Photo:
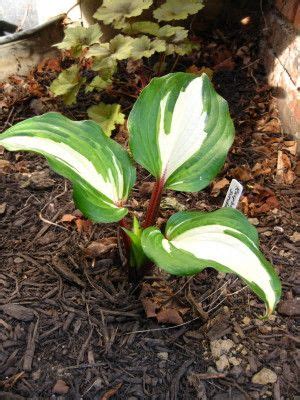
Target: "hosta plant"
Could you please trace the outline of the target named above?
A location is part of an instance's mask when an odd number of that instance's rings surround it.
[[[70,180],[73,185],[73,194],[75,205],[88,218],[95,222],[119,222],[128,251],[129,269],[139,271],[153,263],[170,274],[181,275],[195,275],[207,267],[238,275],[267,306],[267,314],[271,313],[279,299],[281,291],[280,282],[272,266],[260,251],[257,231],[242,213],[232,208],[222,208],[212,212],[188,211],[176,213],[169,219],[163,232],[155,226],[162,194],[167,189],[190,192],[198,191],[209,185],[223,165],[234,136],[234,129],[226,101],[216,93],[212,84],[205,74],[199,77],[185,73],[173,73],[153,80],[141,93],[129,116],[128,123],[130,152],[134,160],[143,167],[155,178],[156,182],[145,217],[141,222],[134,218],[131,228],[128,218],[124,218],[128,213],[127,200],[136,179],[135,167],[128,152],[117,143],[105,135],[97,123],[90,121],[72,121],[57,113],[49,113],[23,121],[8,129],[0,138],[0,144],[10,151],[32,151],[45,156],[53,170]]]
[[[183,55],[188,54],[198,46],[188,39],[188,30],[179,25],[171,25],[172,21],[181,21],[196,13],[203,8],[202,0],[167,0],[151,12],[154,21],[148,21],[149,14],[143,18],[143,12],[148,11],[153,4],[153,0],[103,0],[94,15],[95,19],[99,20],[101,24],[109,25],[118,33],[109,42],[102,42],[102,30],[97,23],[88,27],[70,25],[65,30],[64,40],[56,45],[59,49],[68,51],[77,62],[61,72],[59,76],[52,82],[50,89],[55,96],[62,96],[63,101],[68,105],[75,103],[80,89],[84,87],[86,93],[94,91],[100,92],[112,86],[120,62],[127,59],[137,60],[149,58],[156,53],[161,53],[161,59],[158,65],[162,67],[165,56],[174,55]],[[118,119],[122,119],[123,114],[119,113],[117,120],[110,118],[104,125],[101,121],[102,115],[106,113],[105,105],[99,103],[96,114],[94,109],[88,113],[90,118],[98,122],[106,134],[110,135],[116,124],[120,123]],[[87,64],[91,70],[86,74]],[[140,20],[136,21],[137,16]]]

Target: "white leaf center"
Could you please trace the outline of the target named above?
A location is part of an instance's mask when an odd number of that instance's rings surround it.
[[[219,225],[209,225],[191,229],[179,235],[170,242],[177,248],[190,252],[197,258],[211,260],[228,267],[233,271],[251,283],[252,281],[265,292],[270,306],[274,305],[276,301],[275,293],[271,284],[271,278],[259,259],[251,249],[238,239],[223,232],[227,229],[240,234],[237,230]]]
[[[202,84],[203,82],[201,78],[197,78],[192,80],[186,88],[178,96],[172,115],[170,132],[165,132],[164,122],[166,113],[171,111],[166,109],[170,92],[161,100],[160,111],[161,115],[158,139],[159,148],[162,165],[162,172],[166,179],[184,163],[199,150],[207,135],[205,131],[205,122],[207,113],[203,112]]]
[[[97,170],[91,161],[77,151],[64,143],[55,141],[45,138],[26,136],[18,136],[16,137],[10,137],[2,140],[3,145],[8,145],[10,150],[21,150],[41,151],[45,154],[53,157],[70,168],[84,180],[101,193],[116,203],[121,199],[123,188],[123,181],[122,172],[117,168],[118,177],[118,182],[116,183],[113,177],[112,170],[108,167],[106,171],[108,175],[109,179],[105,180],[103,176]],[[116,159],[114,160],[114,165],[117,167]]]

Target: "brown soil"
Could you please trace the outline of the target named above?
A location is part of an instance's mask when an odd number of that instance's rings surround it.
[[[154,318],[147,318],[139,295],[141,287],[129,284],[116,248],[95,259],[86,258],[84,250],[92,241],[116,236],[116,225],[88,225],[74,209],[69,186],[48,168],[44,159],[30,154],[0,152],[0,250],[1,254],[0,289],[0,399],[48,399],[52,398],[79,399],[229,399],[293,399],[298,392],[297,379],[299,375],[299,339],[296,318],[299,314],[299,284],[296,262],[299,249],[295,244],[297,221],[296,187],[294,181],[295,158],[290,138],[282,131],[274,105],[272,88],[267,85],[258,50],[257,26],[217,29],[202,39],[202,53],[179,61],[175,69],[182,70],[193,64],[199,68],[205,66],[214,69],[214,81],[216,88],[229,102],[236,129],[236,140],[223,170],[214,184],[200,193],[184,194],[172,192],[165,193],[189,209],[212,210],[221,207],[228,185],[215,183],[224,179],[238,178],[246,186],[240,206],[259,230],[262,250],[275,266],[281,277],[284,293],[277,311],[268,321],[259,319],[264,310],[262,303],[234,276],[224,276],[209,269],[192,278],[176,278],[158,273],[146,279],[146,286],[152,302],[164,302],[163,310],[171,304],[183,322],[180,326],[160,323]],[[3,96],[1,122],[2,130],[25,118],[50,109],[59,110],[76,119],[84,118],[87,103],[97,102],[97,94],[79,102],[76,107],[64,108],[60,101],[49,97],[47,86],[56,73],[45,69],[26,78],[14,77],[2,87]],[[217,339],[231,339],[234,346],[225,356],[230,366],[219,372],[211,348]],[[129,204],[141,215],[146,209],[150,193],[138,183]],[[127,88],[104,95],[111,101],[119,101],[126,110],[135,99],[125,94],[135,93],[129,83]],[[260,385],[252,382],[253,376],[264,367],[276,373],[277,381]],[[163,208],[160,216],[162,224],[179,204]],[[77,215],[77,222],[60,222],[65,214]],[[126,133],[123,127],[115,138],[126,145]],[[283,156],[285,168],[282,174],[277,168],[277,159]],[[126,74],[124,65],[124,77],[130,82],[136,74]],[[149,182],[149,177],[142,173],[139,178],[144,182]]]

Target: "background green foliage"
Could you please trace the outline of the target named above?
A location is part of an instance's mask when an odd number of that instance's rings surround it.
[[[80,89],[84,87],[86,93],[94,91],[101,92],[113,84],[114,76],[118,70],[119,61],[130,59],[137,60],[150,57],[157,53],[161,53],[162,57],[173,55],[181,56],[188,54],[198,46],[191,42],[188,37],[188,30],[177,24],[177,20],[185,20],[191,15],[196,13],[203,8],[202,0],[167,0],[152,12],[153,17],[157,22],[149,21],[149,13],[143,21],[143,12],[148,10],[153,4],[153,0],[103,0],[102,4],[94,14],[94,18],[99,20],[101,24],[109,25],[116,31],[116,35],[109,42],[101,42],[102,30],[98,23],[87,27],[73,25],[66,27],[63,41],[55,45],[60,49],[66,51],[76,60],[75,64],[61,72],[59,76],[52,82],[50,89],[55,96],[61,96],[67,106],[75,103]],[[105,133],[109,136],[116,125],[124,122],[124,118],[119,105],[115,104],[109,110],[115,110],[111,113],[103,102],[88,111],[88,116],[100,124]],[[97,75],[89,79],[82,75],[87,64],[87,60],[90,67]],[[104,124],[102,115],[106,115]],[[136,17],[140,18],[137,22]]]

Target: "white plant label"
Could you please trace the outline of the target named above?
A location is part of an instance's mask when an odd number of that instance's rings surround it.
[[[243,187],[240,182],[239,182],[235,179],[234,178],[231,182],[228,190],[222,207],[229,207],[236,208],[240,199],[241,195],[243,191]]]

